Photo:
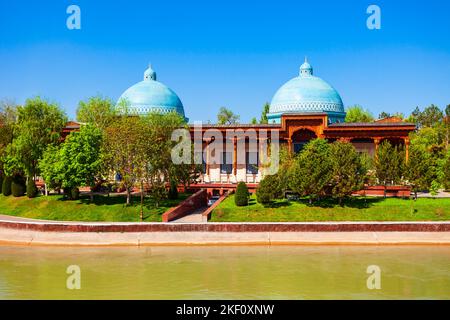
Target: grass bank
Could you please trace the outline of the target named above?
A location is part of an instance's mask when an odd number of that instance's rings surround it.
[[[92,203],[88,197],[75,201],[64,200],[62,196],[58,195],[42,196],[32,199],[25,197],[15,198],[12,196],[6,197],[0,194],[0,214],[29,218],[47,220],[70,221],[90,221],[125,222],[136,222],[140,221],[140,197],[134,197],[132,205],[126,207],[126,200],[124,196],[114,195],[108,196],[95,196]],[[145,199],[144,208],[144,222],[162,222],[162,214],[170,208],[176,206],[190,195],[186,194],[179,194],[179,199],[175,200],[164,200],[157,209],[154,202],[148,198]]]
[[[212,222],[301,222],[324,221],[446,221],[450,221],[450,198],[438,198],[434,199],[426,198],[420,198],[416,201],[408,199],[388,198],[364,198],[360,197],[350,199],[341,206],[332,200],[325,200],[309,205],[307,200],[292,201],[282,200],[277,200],[270,206],[264,206],[256,202],[255,196],[250,198],[249,206],[243,207],[237,207],[234,202],[234,196],[232,195],[220,204],[212,213]]]

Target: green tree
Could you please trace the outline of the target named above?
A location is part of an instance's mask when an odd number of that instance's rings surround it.
[[[254,117],[252,118],[250,123],[254,125],[258,124],[258,122],[256,118],[257,117]]]
[[[295,161],[294,154],[290,152],[286,145],[281,145],[279,152],[279,169],[277,173],[278,178],[280,187],[283,193],[290,189],[290,183],[291,175]]]
[[[17,115],[17,106],[13,103],[4,99],[3,101],[0,101],[0,176],[3,171],[3,162],[2,160],[6,153],[6,150],[9,144],[11,144],[13,140],[14,126],[16,121]]]
[[[236,188],[235,199],[234,197],[236,206],[247,206],[248,204],[249,196],[248,189],[247,185],[243,182],[239,182]]]
[[[28,99],[23,107],[18,107],[18,112],[17,125],[15,126],[12,153],[10,156],[15,158],[25,172],[27,176],[34,178],[38,173],[38,163],[48,145],[58,143],[61,130],[68,121],[63,111],[55,104],[50,103],[38,97],[33,99]]]
[[[419,121],[421,114],[420,108],[418,107],[416,107],[409,117],[408,116],[407,122],[417,124],[415,125],[419,125]]]
[[[172,150],[176,144],[171,138],[173,132],[177,129],[183,128],[187,129],[184,119],[174,112],[162,115],[157,113],[151,113],[144,119],[147,129],[146,137],[147,142],[146,149],[146,162],[147,164],[145,173],[146,177],[146,182],[150,188],[150,194],[157,207],[162,200],[168,196],[166,185],[170,183],[177,185],[182,184],[186,187],[197,178],[200,167],[190,163],[184,164],[174,164],[172,161]],[[193,149],[190,149],[190,159],[192,159]]]
[[[230,125],[237,124],[239,121],[239,115],[234,114],[231,110],[226,108],[227,107],[221,107],[217,116],[218,124],[221,125]]]
[[[283,191],[281,187],[278,175],[266,175],[261,181],[256,191],[256,197],[258,202],[264,205],[270,204],[274,199],[280,199],[283,195]]]
[[[437,195],[438,195],[439,190],[441,186],[441,185],[438,181],[434,180],[433,180],[431,184],[430,191],[431,196],[434,197]]]
[[[352,123],[364,123],[373,122],[374,118],[370,111],[363,109],[360,105],[356,105],[348,108],[346,112],[347,112],[345,120],[345,122]]]
[[[450,150],[449,150],[446,155],[446,156],[442,162],[441,171],[442,169],[443,183],[444,187],[446,190],[450,190]]]
[[[418,118],[418,123],[420,127],[433,127],[439,123],[443,120],[443,113],[438,106],[437,106],[433,104],[425,108],[423,112],[421,112]]]
[[[394,147],[389,141],[385,140],[379,146],[376,155],[375,160],[375,164],[376,176],[378,179],[380,184],[384,185],[384,196],[386,197],[387,184],[396,184],[400,182],[404,168],[404,163],[405,155],[403,149],[397,146]]]
[[[100,152],[102,141],[102,133],[98,128],[88,124],[81,127],[79,132],[72,132],[66,139],[59,151],[59,162],[62,185],[63,188],[73,189],[82,186],[93,186],[102,168],[102,160]]]
[[[347,197],[352,195],[356,191],[360,190],[363,186],[366,171],[361,159],[354,146],[350,143],[337,141],[331,145],[331,152],[333,165],[332,186],[332,195],[339,199],[339,204],[342,204],[342,200]]]
[[[63,177],[60,159],[60,152],[61,146],[53,145],[49,145],[44,153],[42,158],[39,163],[39,167],[41,174],[41,176],[46,184],[46,190],[51,189],[55,190],[59,193],[62,186],[62,181]]]
[[[446,109],[445,110],[445,114],[442,125],[442,128],[444,139],[445,148],[448,152],[450,145],[450,105],[447,105]]]
[[[105,163],[110,171],[119,174],[121,178],[120,182],[126,190],[127,195],[126,200],[127,205],[131,204],[131,194],[134,186],[142,186],[145,175],[147,144],[152,142],[147,140],[147,127],[141,117],[124,115],[114,119],[106,129],[105,139],[103,144],[102,153]]]
[[[391,117],[391,114],[383,111],[383,112],[380,113],[378,117],[378,119],[382,119]]]
[[[325,194],[325,189],[332,179],[333,171],[333,164],[331,154],[331,148],[327,141],[323,139],[316,139],[310,141],[304,148],[296,158],[291,171],[289,184],[291,190],[303,196],[309,196],[310,202],[312,204],[313,199],[317,199],[321,196]]]
[[[80,101],[77,111],[77,120],[80,122],[91,124],[103,130],[107,127],[112,120],[115,115],[115,106],[112,100],[108,98],[103,98],[99,96],[95,96],[90,98],[85,101]]]
[[[425,190],[430,188],[433,180],[434,175],[433,170],[433,166],[430,166],[430,154],[423,145],[417,144],[411,144],[409,151],[409,159],[406,165],[406,178],[411,186],[417,200],[417,192],[421,190]]]
[[[263,107],[262,113],[261,115],[260,124],[268,124],[268,119],[267,115],[270,111],[270,104],[266,102],[264,106]]]

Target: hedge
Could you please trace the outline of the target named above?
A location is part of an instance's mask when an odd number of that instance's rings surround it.
[[[3,179],[2,188],[2,192],[4,196],[10,196],[12,192],[11,191],[12,178],[10,177],[6,177]]]
[[[20,197],[24,196],[26,191],[26,187],[25,182],[23,178],[19,176],[17,176],[12,179],[11,188],[12,195],[15,197]]]
[[[26,193],[28,198],[35,198],[37,195],[37,188],[35,184],[35,183],[32,178],[28,178],[27,186],[26,189]]]
[[[244,182],[240,182],[237,186],[235,196],[235,202],[236,206],[248,206],[249,194],[247,186]]]

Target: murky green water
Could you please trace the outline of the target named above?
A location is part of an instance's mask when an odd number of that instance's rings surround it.
[[[438,299],[450,299],[450,246],[383,247],[367,246],[221,247],[73,248],[49,247],[16,247],[0,246],[0,299],[336,299]],[[78,265],[81,270],[81,290],[66,289],[66,270],[69,265]],[[366,283],[369,276],[365,271],[370,264],[381,267],[381,290],[368,290]]]

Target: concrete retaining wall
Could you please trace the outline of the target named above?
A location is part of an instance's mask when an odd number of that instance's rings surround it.
[[[257,232],[364,232],[450,232],[450,222],[334,222],[312,223],[205,223],[193,224],[151,223],[90,223],[31,221],[29,219],[22,221],[12,221],[0,220],[0,228],[8,229],[38,231],[43,232],[81,232],[106,233],[117,232],[121,233],[132,232],[168,232],[172,233],[193,232],[221,232],[219,233],[242,232],[248,233]]]
[[[206,190],[200,190],[178,205],[177,207],[169,209],[168,211],[163,214],[162,219],[163,222],[169,222],[183,217],[193,212],[198,209],[203,207],[207,205],[207,194]]]

